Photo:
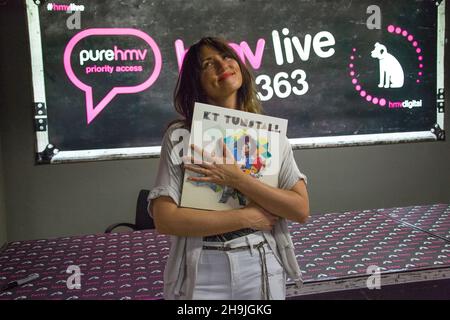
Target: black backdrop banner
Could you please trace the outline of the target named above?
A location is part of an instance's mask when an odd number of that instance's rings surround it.
[[[32,64],[38,163],[49,163],[159,156],[161,140],[168,123],[177,117],[172,104],[173,92],[184,54],[191,44],[205,36],[219,36],[226,39],[254,74],[266,115],[289,119],[288,135],[294,147],[320,147],[444,139],[443,128],[443,101],[438,94],[443,87],[443,33],[439,28],[439,19],[444,20],[445,3],[428,0],[370,1],[322,0],[300,1],[232,0],[160,1],[130,0],[126,1],[80,0],[36,1],[26,0],[27,6]]]

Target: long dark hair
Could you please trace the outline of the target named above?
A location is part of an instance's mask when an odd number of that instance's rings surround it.
[[[238,98],[238,109],[241,110],[254,113],[262,113],[262,109],[261,104],[257,97],[257,92],[253,76],[251,73],[235,52],[223,39],[212,37],[204,37],[190,47],[184,58],[182,66],[174,92],[174,104],[176,111],[183,117],[170,123],[182,122],[186,129],[190,130],[192,121],[194,106],[195,102],[207,103],[207,98],[202,89],[200,80],[201,72],[201,60],[200,51],[203,46],[207,46],[227,55],[238,61],[242,76],[242,85],[237,94]]]

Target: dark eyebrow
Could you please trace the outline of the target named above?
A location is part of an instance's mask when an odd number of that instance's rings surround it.
[[[207,57],[201,60],[202,64],[204,61],[210,60],[213,60],[213,58],[214,57],[210,56],[208,57]]]

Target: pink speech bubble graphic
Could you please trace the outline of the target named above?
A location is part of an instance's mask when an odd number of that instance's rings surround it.
[[[148,35],[140,30],[128,28],[94,28],[84,30],[75,35],[69,42],[66,47],[64,53],[64,67],[67,75],[72,83],[81,90],[85,92],[86,100],[87,124],[91,123],[95,118],[117,94],[129,94],[141,92],[149,88],[157,79],[160,73],[162,65],[162,57],[158,46],[154,40]],[[93,102],[92,87],[87,85],[79,80],[74,73],[71,64],[71,55],[74,47],[79,41],[89,36],[100,36],[119,35],[131,35],[142,39],[150,46],[153,52],[155,63],[153,71],[149,78],[139,85],[135,86],[113,87],[105,97],[94,107]]]

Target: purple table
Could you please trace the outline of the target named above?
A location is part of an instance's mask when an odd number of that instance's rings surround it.
[[[446,204],[437,204],[430,206],[416,206],[400,208],[386,209],[379,209],[377,212],[387,215],[393,219],[421,230],[423,231],[450,241],[450,206]]]
[[[158,235],[153,231],[137,231],[130,233],[122,233],[91,235],[79,237],[71,237],[46,240],[15,242],[10,243],[0,255],[0,282],[3,283],[23,278],[32,273],[39,273],[40,278],[19,288],[4,292],[0,292],[0,299],[161,299],[163,288],[163,270],[169,251],[169,241],[167,236]],[[71,274],[66,272],[70,265],[75,265],[79,267],[81,272],[81,289],[69,289],[66,282]]]
[[[450,241],[441,236],[449,232],[447,223],[447,230],[443,230],[445,223],[449,221],[450,206],[445,204],[429,206],[420,206],[401,208],[355,211],[340,213],[333,213],[313,216],[306,224],[302,225],[295,223],[291,224],[290,229],[296,250],[296,255],[302,270],[304,282],[304,286],[300,289],[288,284],[288,296],[300,296],[345,290],[367,288],[367,280],[375,270],[375,266],[379,268],[381,286],[444,279],[450,279]],[[436,229],[439,233],[435,235],[429,230],[425,231],[411,223],[404,223],[391,217],[392,213],[413,223],[412,216],[417,219],[422,215],[426,221],[442,221]],[[367,269],[374,265],[372,272]],[[436,227],[435,223],[430,225]]]
[[[381,285],[400,284],[442,279],[450,279],[450,260],[449,219],[450,205],[439,205],[332,213],[314,216],[305,224],[291,223],[290,229],[304,280],[304,286],[298,290],[290,281],[287,287],[287,297],[305,297],[315,294],[365,288],[368,277],[367,267],[377,266],[381,272]],[[0,293],[0,299],[161,299],[163,287],[163,270],[170,246],[169,237],[157,234],[153,229],[128,233],[105,234],[9,243],[0,254],[0,284],[25,277],[32,273],[39,273],[41,278],[21,287]],[[72,275],[66,272],[69,266],[78,266],[81,271],[81,289],[67,289],[67,279]]]

